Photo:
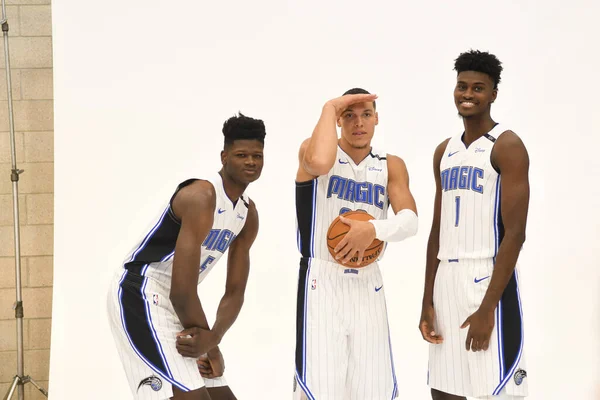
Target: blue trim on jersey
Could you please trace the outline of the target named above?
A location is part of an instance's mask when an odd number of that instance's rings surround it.
[[[144,238],[142,242],[138,248],[133,252],[131,257],[129,261],[127,262],[133,262],[138,253],[144,249],[150,239],[152,235],[158,228],[161,224],[163,222],[164,218],[168,211],[170,206],[167,206],[167,207],[159,219],[159,220],[146,236]]]
[[[126,327],[123,313],[122,296],[122,290],[121,285],[127,275],[128,271],[125,270],[121,279],[119,283],[119,288],[118,292],[120,313],[121,320],[125,334],[131,346],[134,351],[143,362],[150,368],[164,379],[181,390],[187,392],[191,390],[180,383],[175,381],[172,376],[168,376],[161,370],[155,366],[144,357],[139,351],[133,343],[131,338],[128,333]]]
[[[313,180],[313,199],[312,208],[313,210],[312,215],[311,238],[311,245],[310,247],[311,257],[315,257],[314,244],[315,246],[314,241],[316,221],[317,199],[318,179],[314,179],[316,180]]]
[[[494,214],[494,228],[495,246],[494,257],[498,256],[497,255],[500,243],[499,242],[499,224],[501,216],[499,214],[498,209],[499,211],[500,193],[500,175],[498,175],[496,185],[495,193]]]
[[[311,393],[306,384],[298,375],[297,370],[296,373],[296,380],[297,382],[300,386],[307,397],[311,400],[315,400],[315,398],[313,394]]]
[[[301,240],[301,236],[299,227],[297,227],[297,243],[298,249],[301,254],[302,251]]]
[[[496,309],[496,313],[497,319],[496,324],[497,330],[498,348],[498,352],[499,358],[498,356],[499,366],[499,382],[502,382],[504,378],[503,374],[504,372],[504,353],[502,331],[502,315],[501,311],[502,307],[502,301],[500,300]]]
[[[388,338],[389,342],[390,356],[392,372],[393,381],[394,385],[391,398],[392,400],[396,398],[396,396],[398,388],[397,381],[394,364],[393,358],[393,354],[391,342],[391,337],[389,329],[389,322],[388,324]],[[387,313],[387,307],[386,309],[386,315]]]
[[[516,269],[514,272],[515,276],[517,296],[519,307],[519,311],[521,319],[521,339],[518,353],[515,361],[506,375],[495,390],[494,389],[493,395],[498,395],[503,388],[504,388],[508,381],[513,375],[516,369],[520,362],[522,356],[524,343],[524,334],[523,323],[522,306],[518,282],[518,275]]]
[[[302,377],[305,378],[306,376],[306,368],[307,364],[306,359],[306,351],[307,347],[306,343],[307,329],[307,318],[308,296],[308,290],[310,275],[310,270],[312,258],[308,258],[308,265],[306,273],[305,289],[304,306],[304,316],[303,323],[304,321],[303,332],[303,366]]]
[[[147,321],[152,332],[153,337],[157,345],[157,348],[169,375],[172,379],[173,375],[172,372],[167,362],[167,360],[163,350],[162,345],[158,338],[152,319],[150,311],[150,305],[145,292],[148,281],[148,278],[144,278],[144,282],[141,289],[142,298],[144,299],[146,307]]]

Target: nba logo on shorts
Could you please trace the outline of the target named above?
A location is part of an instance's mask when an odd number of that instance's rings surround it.
[[[153,303],[154,305],[158,305],[159,301],[159,297],[158,294],[153,294]]]
[[[317,280],[315,279],[312,280],[311,289],[314,290],[315,290],[317,286]]]

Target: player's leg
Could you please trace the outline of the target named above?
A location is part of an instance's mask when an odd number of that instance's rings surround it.
[[[349,324],[350,328],[349,347],[350,351],[347,384],[348,391],[345,399],[352,400],[387,400],[396,398],[398,394],[398,388],[393,361],[385,298],[385,289],[379,269],[376,264],[360,269],[359,275],[354,278],[350,277],[346,280],[347,287],[345,302],[350,305]]]
[[[466,397],[453,395],[439,391],[435,389],[431,389],[432,399],[433,400],[466,400]]]
[[[515,272],[509,282],[495,311],[495,325],[491,335],[488,350],[475,352],[471,351],[466,352],[469,360],[470,377],[473,391],[471,395],[475,397],[496,396],[503,392],[507,395],[518,396],[527,396],[527,375],[523,350],[523,327],[517,275]],[[493,260],[471,261],[469,268],[472,274],[464,281],[466,285],[464,292],[467,300],[468,313],[471,314],[477,310],[487,290],[490,279],[477,283],[474,277],[491,276],[494,267]]]
[[[471,389],[469,370],[469,365],[465,349],[466,331],[459,328],[467,316],[458,303],[462,295],[463,285],[457,285],[457,274],[461,266],[447,260],[440,262],[438,269],[434,286],[434,305],[435,317],[434,326],[435,332],[443,337],[443,342],[439,344],[429,344],[428,384],[432,390],[432,396],[433,400],[442,399],[460,399],[470,395]]]
[[[221,386],[223,387],[218,387],[208,388],[208,392],[210,395],[210,399],[213,400],[237,400],[237,399],[231,390],[229,386]]]
[[[168,293],[164,293],[160,286],[150,279],[130,271],[125,271],[113,284],[109,293],[109,319],[119,356],[123,365],[134,398],[139,399],[158,400],[170,398],[174,395],[173,386],[183,393],[195,392],[204,386],[204,382],[199,372],[194,359],[181,356],[176,349],[176,334],[183,329],[170,303]]]
[[[173,397],[170,398],[173,400],[214,400],[209,394],[205,387],[198,389],[192,391],[184,392],[177,388],[178,387],[173,386]]]
[[[212,400],[238,400],[234,394],[231,389],[228,385],[226,380],[224,376],[214,378],[204,378],[205,384],[211,399]]]
[[[477,400],[524,400],[526,396],[518,396],[510,395],[506,393],[506,389],[503,389],[499,395],[495,396],[489,396],[477,397]]]
[[[310,400],[319,399],[340,400],[344,399],[345,382],[347,367],[347,332],[340,318],[340,312],[344,306],[340,301],[339,293],[341,289],[335,272],[339,270],[338,266],[322,261],[311,259],[303,259],[300,268],[298,291],[295,365],[294,398],[299,398],[303,394]]]

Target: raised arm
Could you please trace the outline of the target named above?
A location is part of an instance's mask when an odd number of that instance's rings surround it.
[[[299,152],[299,167],[296,179],[299,182],[311,180],[318,176],[327,174],[334,164],[337,150],[338,140],[337,130],[336,126],[337,120],[346,109],[352,104],[366,102],[372,102],[378,97],[373,94],[353,94],[339,97],[329,101],[323,106],[322,112],[318,122],[313,131],[312,136],[304,141],[301,146]]]

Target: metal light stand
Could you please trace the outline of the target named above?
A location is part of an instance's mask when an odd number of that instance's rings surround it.
[[[23,306],[21,284],[20,245],[18,192],[18,185],[19,175],[24,171],[17,169],[16,163],[16,155],[12,100],[11,74],[10,67],[8,34],[9,28],[7,21],[5,0],[2,0],[2,18],[0,22],[3,34],[4,40],[5,64],[8,96],[8,110],[11,147],[11,154],[12,164],[11,175],[13,200],[14,220],[14,234],[15,256],[16,280],[16,301],[14,306],[17,330],[17,374],[14,378],[8,392],[3,400],[11,399],[16,388],[18,388],[18,400],[24,400],[24,385],[30,383],[36,387],[42,394],[48,397],[47,391],[40,387],[31,377],[24,374],[23,326]]]

